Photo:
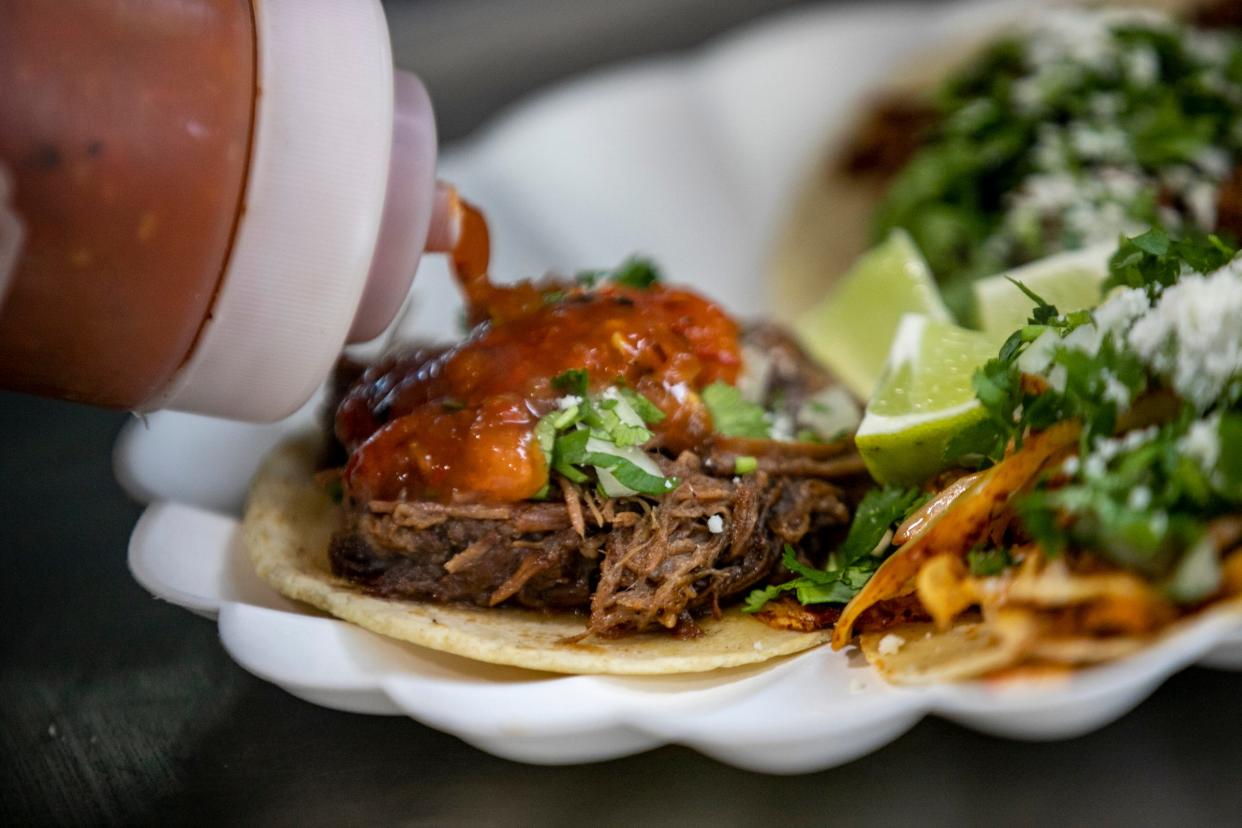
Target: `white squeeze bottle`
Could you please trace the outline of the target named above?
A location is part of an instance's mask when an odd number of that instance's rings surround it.
[[[455,242],[454,194],[435,183],[436,136],[430,101],[417,77],[393,69],[388,33],[379,0],[79,0],[73,3],[9,0],[0,4],[0,387],[137,411],[171,408],[240,419],[273,420],[298,409],[327,375],[344,344],[376,337],[397,314],[423,250],[447,250]]]

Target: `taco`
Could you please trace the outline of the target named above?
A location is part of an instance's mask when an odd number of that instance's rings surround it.
[[[983,276],[1025,295],[1030,313],[1015,330],[960,331],[976,338],[997,335],[992,358],[974,372],[958,425],[948,426],[935,452],[920,449],[928,474],[869,494],[908,507],[887,512],[889,531],[870,555],[881,560],[849,597],[821,592],[822,573],[808,570],[749,601],[764,616],[791,629],[833,628],[833,647],[855,645],[893,682],[918,684],[969,678],[1056,673],[1129,655],[1210,612],[1238,613],[1242,598],[1242,260],[1235,252],[1242,221],[1242,16],[1236,3],[1163,3],[1164,8],[1063,8],[1028,18],[958,59],[923,64],[891,89],[814,179],[784,241],[775,272],[786,288],[818,293],[871,240],[902,229],[920,250],[960,323],[978,323],[976,282]],[[1089,306],[1058,307],[1020,281],[1029,263],[1065,265],[1067,250],[1101,251],[1099,280]],[[882,387],[896,388],[917,362],[921,339],[898,336]],[[885,419],[873,405],[856,433],[868,460],[869,425]],[[900,611],[902,623],[874,624]]]
[[[860,254],[898,227],[911,234],[959,320],[972,321],[975,311],[969,286],[976,280],[1058,252],[1088,248],[1151,225],[1242,233],[1242,177],[1235,157],[1241,137],[1221,130],[1236,104],[1212,76],[1200,85],[1213,64],[1227,65],[1228,40],[1242,25],[1242,7],[1228,0],[1127,0],[1099,3],[1083,1],[1034,4],[1007,25],[973,33],[917,57],[869,94],[852,122],[836,133],[807,174],[777,239],[768,269],[779,319],[794,319],[815,303]]]
[[[633,259],[614,271],[498,286],[488,281],[486,228],[476,210],[462,203],[462,240],[453,262],[466,299],[469,332],[459,344],[404,347],[366,366],[342,365],[329,414],[328,438],[291,443],[271,456],[255,480],[245,516],[245,543],[260,575],[281,592],[377,632],[474,659],[561,672],[656,673],[706,670],[761,661],[822,643],[827,634],[771,628],[730,608],[754,589],[790,576],[785,563],[820,566],[846,533],[850,517],[870,483],[849,438],[860,408],[779,329],[758,324],[743,329],[718,306],[691,291],[666,286],[651,263]]]
[[[897,525],[883,564],[834,619],[833,644],[840,649],[856,639],[855,623],[875,606],[903,598],[915,604],[930,622],[863,633],[857,640],[870,661],[892,681],[917,684],[1027,670],[1067,669],[1127,656],[1208,613],[1242,613],[1242,257],[1218,237],[1173,237],[1156,228],[1122,242],[1111,261],[1107,298],[1090,311],[1063,313],[1044,303],[976,375],[984,418],[957,444],[961,453],[925,487],[927,502]]]

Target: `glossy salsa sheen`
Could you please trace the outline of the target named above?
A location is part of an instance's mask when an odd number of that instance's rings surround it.
[[[587,369],[592,391],[621,383],[642,393],[667,415],[654,429],[656,442],[674,452],[700,445],[711,432],[711,418],[696,391],[717,380],[734,382],[741,364],[737,324],[716,305],[688,291],[655,286],[641,289],[609,285],[593,290],[563,282],[525,282],[510,286],[494,286],[487,280],[487,233],[481,215],[466,205],[461,243],[454,260],[472,321],[479,323],[468,340],[450,349],[411,352],[376,365],[348,393],[337,410],[336,435],[352,454],[344,478],[347,492],[356,500],[427,499],[454,502],[511,502],[533,497],[548,480],[547,463],[533,435],[538,418],[554,408],[563,392],[554,387],[552,378],[571,369]]]
[[[178,0],[174,2],[119,2],[115,0],[0,0],[0,158],[13,177],[15,206],[28,231],[9,295],[0,310],[0,386],[108,406],[138,408],[159,392],[188,356],[209,310],[223,272],[239,212],[247,166],[255,96],[255,32],[249,0]]]

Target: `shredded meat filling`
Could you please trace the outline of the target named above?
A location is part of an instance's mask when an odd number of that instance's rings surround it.
[[[497,504],[465,504],[415,500],[373,500],[345,509],[346,525],[332,540],[329,557],[334,572],[378,597],[582,613],[588,617],[586,634],[607,638],[658,628],[686,638],[700,633],[693,618],[718,614],[722,606],[762,584],[790,576],[779,562],[784,544],[796,545],[803,560],[821,563],[842,537],[852,511],[867,483],[860,461],[849,440],[829,445],[715,437],[695,452],[683,452],[673,460],[658,438],[648,446],[651,459],[682,482],[676,490],[657,499],[641,497],[608,498],[556,476],[549,501]],[[831,381],[782,330],[758,325],[745,334],[749,346],[763,351],[770,366],[765,394],[796,401],[822,389]],[[383,420],[384,402],[399,385],[389,360],[366,372],[346,366],[350,376],[338,384],[338,396],[351,400],[356,420]],[[738,477],[734,472],[737,456],[756,457],[756,472]],[[411,367],[433,351],[416,351]],[[347,396],[350,384],[366,386]]]
[[[353,514],[350,527],[334,536],[330,552],[333,571],[382,597],[588,612],[588,632],[601,637],[614,637],[659,626],[692,636],[691,616],[719,612],[720,604],[770,578],[785,542],[813,550],[824,542],[823,532],[846,526],[851,495],[838,484],[824,479],[772,476],[762,472],[735,479],[705,474],[701,459],[687,452],[675,461],[664,460],[667,472],[684,480],[676,491],[656,502],[638,497],[610,499],[598,504],[589,491],[570,486],[563,501],[494,507],[376,502]],[[718,533],[708,520],[720,517]]]

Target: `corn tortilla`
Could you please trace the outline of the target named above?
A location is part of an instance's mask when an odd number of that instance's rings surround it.
[[[678,640],[666,634],[643,634],[612,640],[587,639],[569,644],[566,639],[584,633],[585,618],[571,614],[546,614],[515,609],[433,604],[376,598],[330,572],[327,559],[328,540],[339,522],[338,508],[311,480],[319,439],[312,435],[291,440],[270,453],[254,479],[243,521],[243,543],[260,578],[281,593],[377,633],[440,651],[485,662],[560,673],[655,675],[698,672],[752,664],[805,650],[827,641],[827,632],[800,633],[773,629],[733,609],[720,618],[701,621],[703,636],[692,640]]]

